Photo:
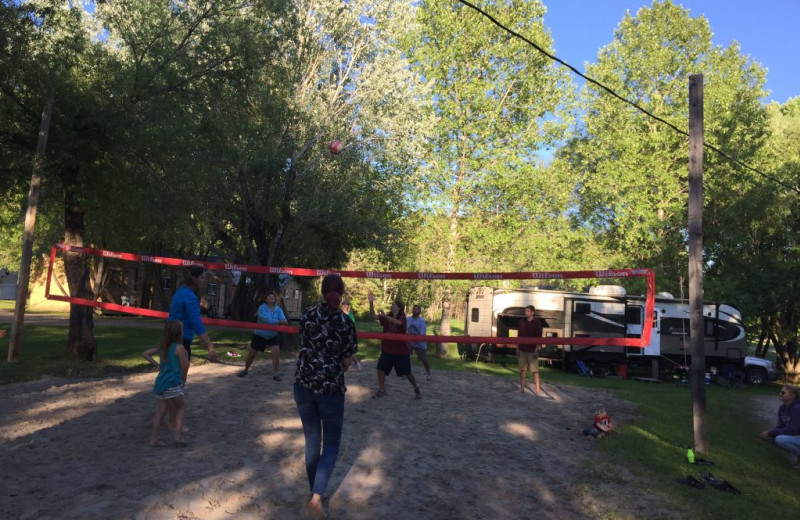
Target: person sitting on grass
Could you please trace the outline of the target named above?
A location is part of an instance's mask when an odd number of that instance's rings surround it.
[[[593,426],[584,430],[580,435],[591,436],[598,438],[602,438],[609,434],[614,430],[612,422],[605,409],[602,405],[595,408],[595,412]]]
[[[778,422],[776,427],[769,430],[762,431],[759,435],[761,439],[774,442],[775,445],[791,454],[793,458],[792,467],[800,470],[800,390],[795,386],[787,384],[782,387],[779,393],[779,399],[782,403],[778,410]]]
[[[187,444],[182,441],[183,425],[185,412],[184,385],[188,374],[189,364],[189,358],[186,349],[182,344],[183,330],[182,322],[178,320],[169,320],[165,324],[157,346],[143,352],[143,356],[151,365],[159,367],[159,373],[156,378],[153,389],[157,402],[150,443],[154,447],[160,447],[166,445],[158,439],[162,421],[168,410],[173,420],[174,442],[176,447],[182,447]],[[160,362],[156,363],[153,358],[155,354],[159,354]]]

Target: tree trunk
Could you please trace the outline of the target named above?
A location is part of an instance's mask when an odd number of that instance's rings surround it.
[[[18,361],[20,343],[26,303],[28,298],[30,272],[35,225],[41,184],[41,177],[40,172],[45,157],[47,141],[49,134],[50,121],[54,96],[54,73],[51,68],[49,74],[45,104],[42,114],[36,151],[33,163],[33,168],[27,208],[24,225],[23,246],[17,284],[14,319],[12,323],[11,334],[9,339],[8,362]]]
[[[93,335],[93,308],[81,305],[70,304],[70,317],[67,348],[67,353],[70,358],[93,362],[97,357],[97,342]],[[89,267],[85,255],[80,253],[66,252],[64,256],[65,270],[71,297],[93,299],[93,292],[91,288]],[[68,201],[65,205],[65,240],[67,244],[83,247],[84,239],[84,213]]]
[[[451,335],[450,314],[450,309],[449,292],[442,303],[442,312],[440,326],[440,335]],[[439,357],[444,358],[448,357],[448,344],[443,342],[439,344]]]

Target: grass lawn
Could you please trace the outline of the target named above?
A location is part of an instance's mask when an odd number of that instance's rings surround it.
[[[776,411],[778,384],[734,389],[714,385],[707,387],[709,453],[701,455],[715,463],[712,467],[688,466],[684,452],[693,439],[691,389],[667,384],[649,384],[614,378],[596,379],[545,367],[540,372],[543,384],[562,384],[609,389],[618,397],[636,403],[640,415],[635,424],[616,424],[617,432],[597,444],[603,455],[576,477],[578,484],[603,493],[603,482],[625,483],[631,494],[657,493],[666,497],[655,509],[642,516],[610,511],[603,518],[660,518],[659,510],[677,512],[680,518],[741,519],[757,518],[792,518],[791,511],[800,511],[800,496],[796,491],[800,472],[791,468],[781,451],[759,440],[756,435],[766,424],[751,411],[750,396],[771,396]],[[20,363],[0,362],[0,383],[4,384],[35,379],[47,375],[61,377],[97,377],[147,370],[147,364],[140,353],[155,344],[160,331],[154,328],[105,327],[99,319],[95,328],[100,360],[95,363],[74,362],[65,358],[66,328],[26,325],[22,339]],[[476,363],[453,359],[439,359],[432,354],[430,358],[434,371],[476,371],[514,379],[518,377],[514,357],[506,363]],[[244,352],[250,336],[250,331],[212,329],[210,333],[222,361],[243,364],[243,358],[227,358],[226,352]],[[690,474],[696,477],[704,468],[743,491],[738,497],[706,486],[702,491],[677,484],[676,478]],[[361,341],[359,357],[375,360],[379,353],[378,341]],[[379,330],[378,323],[358,321],[358,330]],[[202,346],[197,346],[193,363],[205,363]],[[0,344],[5,359],[8,343],[5,338]],[[623,472],[615,470],[614,465],[625,468]]]

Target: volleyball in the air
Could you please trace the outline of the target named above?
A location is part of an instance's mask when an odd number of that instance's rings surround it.
[[[343,147],[343,143],[339,140],[333,140],[329,142],[328,147],[329,151],[333,154],[336,155],[340,154],[341,151]]]

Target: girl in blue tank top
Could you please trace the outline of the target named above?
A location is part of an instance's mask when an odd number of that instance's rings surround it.
[[[166,445],[158,439],[163,418],[168,411],[174,422],[175,446],[181,447],[186,445],[181,439],[185,410],[185,404],[183,388],[188,373],[189,363],[188,353],[182,344],[183,324],[178,320],[171,320],[166,322],[157,346],[144,352],[142,356],[153,365],[159,367],[159,373],[154,384],[153,391],[156,396],[157,402],[150,444],[155,447]],[[156,363],[153,358],[155,354],[159,354],[160,362]]]

